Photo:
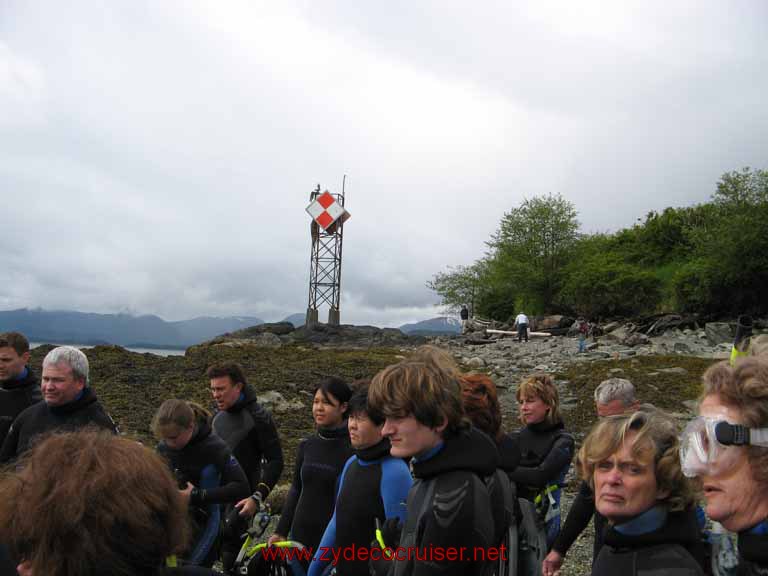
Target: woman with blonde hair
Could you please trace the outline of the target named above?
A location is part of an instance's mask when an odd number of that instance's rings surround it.
[[[604,543],[593,565],[592,576],[633,576],[639,574],[650,576],[671,574],[697,576],[703,574],[703,547],[694,509],[695,495],[692,485],[683,475],[679,455],[678,431],[673,421],[658,411],[650,412],[640,411],[633,414],[607,417],[595,425],[579,451],[578,464],[582,477],[593,488],[596,510],[610,522],[604,533]]]
[[[249,496],[250,489],[247,477],[225,443],[211,431],[211,415],[199,405],[179,399],[170,399],[163,402],[154,416],[151,429],[159,441],[157,450],[168,462],[178,481],[180,495],[188,505],[194,533],[191,545],[183,555],[184,560],[190,564],[210,567],[216,559],[217,548],[215,544],[219,534],[221,515],[220,505],[235,503]]]
[[[507,470],[510,480],[516,484],[519,497],[534,504],[545,524],[547,547],[551,546],[559,532],[560,526],[559,504],[561,487],[574,454],[574,437],[565,431],[565,427],[559,408],[559,393],[551,377],[545,374],[535,374],[522,381],[516,392],[522,428],[503,439],[500,448],[502,454],[508,451],[519,453],[519,462],[515,468]]]

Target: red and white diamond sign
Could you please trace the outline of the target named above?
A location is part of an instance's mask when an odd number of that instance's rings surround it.
[[[345,210],[327,190],[312,202],[306,209],[312,218],[325,230],[326,230],[343,215],[347,214]]]

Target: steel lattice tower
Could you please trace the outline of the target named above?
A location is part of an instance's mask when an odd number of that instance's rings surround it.
[[[328,325],[336,326],[340,325],[340,292],[344,218],[340,218],[325,230],[314,219],[311,223],[311,234],[312,242],[310,268],[309,295],[309,300],[306,318],[306,326],[311,327],[318,324],[318,310],[321,305],[329,305]],[[343,208],[345,199],[343,190],[341,194],[331,194]],[[316,200],[320,194],[320,185],[312,192],[309,198],[311,202]]]

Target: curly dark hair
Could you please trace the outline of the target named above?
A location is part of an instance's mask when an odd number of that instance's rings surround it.
[[[169,469],[159,455],[135,441],[97,430],[84,430],[79,432],[51,435],[26,454],[16,471],[5,473],[0,480],[0,538],[9,548],[14,557],[28,563],[33,573],[54,576],[94,576],[104,574],[131,576],[155,574],[163,564],[166,557],[183,549],[187,539],[186,508]]]
[[[502,434],[501,425],[502,417],[496,387],[490,377],[484,374],[476,373],[466,373],[459,377],[462,390],[462,401],[466,415],[475,426],[487,434],[498,443]]]

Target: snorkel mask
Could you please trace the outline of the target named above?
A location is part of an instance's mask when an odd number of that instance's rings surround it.
[[[703,475],[717,475],[736,464],[740,452],[737,448],[745,445],[768,447],[768,428],[750,428],[743,425],[730,423],[722,416],[700,416],[689,422],[682,433],[680,448],[680,457],[682,469],[685,476],[692,477]]]

